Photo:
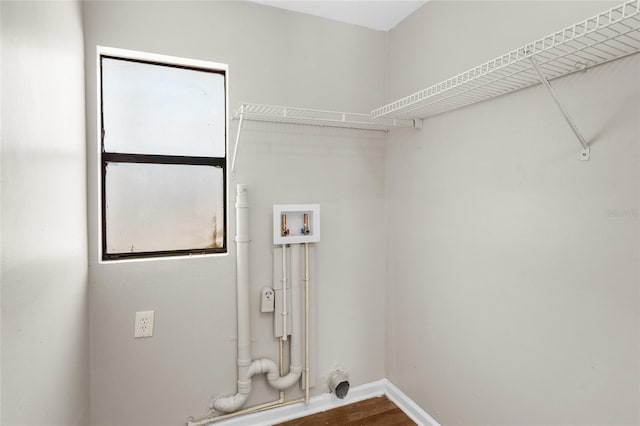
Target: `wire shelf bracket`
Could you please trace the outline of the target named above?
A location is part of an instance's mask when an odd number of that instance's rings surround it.
[[[631,0],[503,55],[439,83],[371,111],[371,117],[419,118],[423,119],[490,99],[521,89],[542,83],[554,98],[582,146],[581,159],[586,160],[589,156],[589,146],[549,84],[550,80],[631,55],[640,52],[640,0]]]
[[[232,175],[235,171],[238,149],[241,139],[243,125],[247,120],[254,121],[315,126],[341,128],[387,132],[393,129],[402,128],[409,128],[422,129],[422,119],[406,119],[391,117],[379,117],[375,118],[368,114],[328,111],[246,103],[242,103],[233,115],[233,119],[239,120],[233,153],[231,169]]]
[[[529,59],[532,65],[546,89],[553,99],[558,107],[577,138],[582,148],[580,155],[580,161],[588,161],[590,157],[590,149],[584,137],[562,103],[548,80],[541,70],[535,58],[531,56]]]

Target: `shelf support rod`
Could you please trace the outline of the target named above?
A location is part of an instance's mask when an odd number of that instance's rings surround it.
[[[232,174],[235,172],[235,167],[238,148],[243,124],[244,115],[241,111],[240,116],[239,123],[236,138],[233,154],[231,170]]]
[[[529,59],[532,65],[539,77],[541,81],[553,99],[577,138],[582,148],[580,159],[583,161],[589,160],[590,154],[590,149],[584,137],[562,103],[548,80],[542,72],[533,56],[530,56]]]

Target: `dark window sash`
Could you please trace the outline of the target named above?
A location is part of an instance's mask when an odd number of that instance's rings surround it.
[[[104,145],[105,128],[104,127],[102,73],[100,72],[100,86],[101,102],[100,106],[101,148],[101,169],[102,232],[102,260],[136,259],[199,255],[208,254],[227,253],[228,232],[227,213],[227,188],[226,157],[200,157],[120,153],[104,152]],[[107,253],[106,230],[107,226],[106,219],[106,173],[107,163],[119,163],[127,163],[167,164],[182,165],[198,165],[220,167],[223,172],[223,191],[224,209],[223,246],[219,248],[201,248],[129,253]],[[160,63],[154,61],[117,57],[103,54],[100,58],[100,67],[102,72],[102,58],[107,58],[177,68],[220,74],[225,77],[225,97],[227,89],[226,72],[222,70],[213,70],[190,66],[183,66],[175,64]],[[225,135],[227,130],[225,124]]]
[[[100,54],[100,64],[102,67],[102,59],[109,59],[127,62],[132,62],[153,65],[165,67],[182,69],[196,71],[213,74],[219,74],[226,77],[226,72],[223,70],[219,70],[194,66],[174,64],[173,63],[159,62],[150,60],[129,58],[113,56],[112,55]]]
[[[117,260],[132,259],[155,258],[167,257],[184,256],[214,254],[227,253],[226,242],[223,247],[217,248],[195,249],[181,249],[160,251],[117,253],[103,253],[103,260]]]
[[[102,201],[102,261],[127,259],[183,256],[227,253],[227,236],[228,226],[226,218],[227,210],[226,202],[227,198],[227,185],[226,158],[206,157],[171,156],[139,154],[108,153],[102,152],[102,161],[101,195]],[[223,195],[224,205],[223,246],[218,248],[202,248],[126,253],[120,253],[108,252],[107,245],[106,196],[106,177],[107,163],[142,163],[151,164],[200,165],[218,167],[223,170]]]
[[[102,154],[103,162],[118,163],[135,163],[158,164],[189,165],[197,165],[212,166],[224,168],[226,165],[226,158],[222,157],[205,157],[183,156],[166,155],[144,154],[112,153],[104,152]]]

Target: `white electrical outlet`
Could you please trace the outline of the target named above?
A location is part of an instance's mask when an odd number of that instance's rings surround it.
[[[261,291],[261,312],[273,312],[274,310],[275,298],[275,294],[274,290],[270,287],[263,287]]]
[[[136,312],[135,319],[135,323],[134,338],[150,337],[153,336],[154,316],[154,311],[142,311],[140,312]]]

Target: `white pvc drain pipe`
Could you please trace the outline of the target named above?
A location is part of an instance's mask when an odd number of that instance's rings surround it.
[[[246,402],[251,391],[251,379],[253,375],[266,373],[268,384],[276,389],[282,390],[293,386],[300,378],[302,371],[302,355],[300,316],[300,296],[299,249],[294,257],[292,249],[292,264],[297,265],[296,273],[291,274],[297,278],[292,280],[292,308],[291,317],[292,329],[290,346],[291,358],[289,373],[281,377],[276,363],[269,359],[251,360],[250,332],[249,257],[249,245],[250,241],[249,230],[247,186],[239,183],[236,190],[236,236],[237,256],[236,263],[237,285],[237,320],[238,338],[237,349],[238,357],[237,362],[238,368],[237,391],[235,395],[215,399],[212,403],[212,408],[220,412],[229,413],[239,410]]]

